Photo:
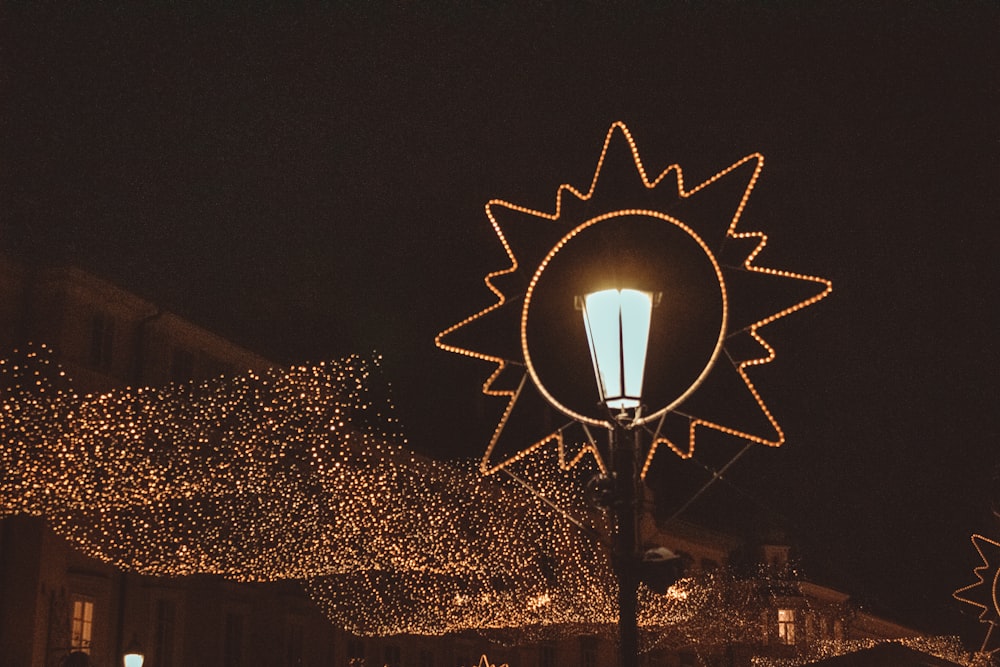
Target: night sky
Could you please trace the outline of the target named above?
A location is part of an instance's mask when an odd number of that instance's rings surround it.
[[[691,511],[727,523],[779,523],[801,550],[805,573],[845,588],[872,609],[932,631],[983,634],[950,592],[974,581],[973,530],[1000,539],[989,509],[997,423],[996,299],[998,239],[1000,4],[975,2],[901,3],[548,3],[351,3],[335,8],[181,9],[119,2],[72,10],[14,2],[0,4],[1,250],[12,254],[80,265],[279,362],[308,362],[374,350],[380,352],[412,448],[444,457],[480,457],[492,431],[497,407],[477,395],[490,366],[436,350],[433,335],[492,301],[481,279],[506,261],[482,208],[493,197],[549,211],[559,183],[588,186],[610,123],[626,122],[651,172],[678,162],[693,184],[756,150],[767,159],[743,222],[771,236],[761,264],[832,278],[832,297],[763,331],[778,349],[778,360],[754,376],[789,439],[781,450],[754,449]],[[655,490],[664,499],[690,493],[682,484]],[[663,480],[690,469],[665,461]]]

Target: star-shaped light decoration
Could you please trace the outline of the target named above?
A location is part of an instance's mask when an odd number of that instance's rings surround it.
[[[975,583],[954,591],[953,598],[976,607],[980,610],[979,618],[980,622],[989,624],[990,628],[983,643],[981,651],[986,652],[994,628],[1000,623],[1000,603],[997,596],[998,581],[1000,581],[1000,543],[974,533],[971,538],[973,544],[982,560],[983,564],[974,568],[974,573],[979,580]]]
[[[479,663],[474,667],[507,667],[509,666],[505,663],[501,665],[496,665],[490,662],[486,654],[483,654],[480,659]]]
[[[659,446],[666,445],[684,459],[693,455],[699,430],[705,428],[775,448],[784,443],[785,435],[750,378],[749,368],[773,361],[776,352],[758,333],[761,327],[819,301],[833,290],[829,279],[759,266],[756,262],[768,239],[764,232],[739,230],[740,220],[763,166],[763,155],[749,154],[696,186],[686,188],[680,166],[672,165],[650,178],[627,127],[619,121],[610,127],[589,188],[585,192],[566,184],[559,186],[551,213],[495,199],[485,204],[487,216],[511,264],[486,275],[485,284],[497,298],[493,304],[444,330],[435,338],[438,348],[496,364],[483,386],[483,393],[507,401],[480,465],[482,472],[490,475],[548,443],[556,443],[561,467],[568,469],[590,454],[603,472],[607,470],[590,427],[610,427],[610,418],[597,404],[587,340],[572,298],[626,282],[663,296],[652,325],[642,409],[633,422],[653,433],[642,473],[643,477]],[[563,425],[552,423],[550,405],[570,419]]]

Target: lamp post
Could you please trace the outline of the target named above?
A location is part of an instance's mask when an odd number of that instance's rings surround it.
[[[676,163],[657,175],[645,169],[630,131],[620,122],[609,129],[589,190],[582,191],[565,184],[558,188],[554,214],[495,199],[486,204],[486,213],[511,264],[486,275],[485,282],[499,301],[440,332],[434,342],[443,350],[497,364],[482,388],[484,395],[509,399],[480,463],[483,474],[497,473],[554,440],[565,469],[591,455],[606,474],[591,481],[586,491],[596,505],[613,510],[617,521],[614,561],[619,581],[622,666],[633,667],[637,661],[636,594],[639,580],[658,593],[666,591],[679,564],[676,555],[662,547],[638,555],[638,485],[658,446],[665,443],[684,459],[693,455],[697,428],[777,448],[785,437],[746,370],[773,361],[776,352],[760,335],[759,328],[824,299],[833,289],[829,280],[756,264],[768,236],[742,227],[740,220],[763,165],[763,155],[750,154],[694,187],[687,186]],[[587,430],[574,459],[566,457],[566,427],[554,430],[527,419],[543,401]],[[582,295],[576,301],[582,310],[602,403],[596,404],[588,387],[583,335],[566,295]],[[609,282],[618,287],[670,287],[670,312],[651,319],[655,295],[630,289],[586,293]],[[731,391],[736,401],[688,402],[685,415],[670,415],[708,380],[718,392]],[[787,299],[786,306],[758,311],[748,296],[764,282],[779,283],[767,286],[768,304]],[[512,309],[520,309],[519,348],[502,328]],[[588,427],[609,429],[609,461],[595,445]],[[647,453],[636,438],[650,426],[656,426]],[[738,257],[744,241],[726,246],[728,239],[756,239],[745,258]],[[605,171],[634,180],[613,180],[622,190],[606,186]],[[723,352],[728,340],[754,343]],[[643,389],[646,351],[652,372]],[[730,262],[721,263],[715,252],[726,247]],[[511,381],[519,368],[525,369],[516,389]],[[743,303],[731,320],[729,304]],[[647,350],[650,335],[658,342]],[[811,283],[810,296],[800,290]],[[726,357],[732,364],[715,364]]]
[[[576,300],[582,312],[601,402],[612,414],[609,432],[609,449],[613,485],[610,505],[615,517],[613,564],[618,584],[619,626],[619,667],[638,667],[638,649],[637,598],[641,563],[638,540],[638,503],[639,497],[637,459],[639,431],[634,428],[642,407],[642,388],[652,311],[658,300],[658,295],[633,289],[610,289],[588,294]]]
[[[144,660],[144,654],[139,647],[137,640],[134,637],[124,652],[123,659],[123,663],[124,667],[142,667]]]

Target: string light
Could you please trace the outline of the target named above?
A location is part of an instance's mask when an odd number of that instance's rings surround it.
[[[399,444],[403,441],[389,405],[369,391],[379,359],[348,358],[342,361],[208,381],[78,396],[43,348],[0,363],[0,436],[5,444],[0,454],[4,475],[0,490],[0,516],[18,513],[45,516],[55,531],[71,540],[84,553],[132,571],[173,576],[205,571],[241,580],[300,578],[371,565],[374,556],[354,546],[365,522],[385,525],[405,509],[412,488],[416,499],[429,495],[425,487],[435,478],[429,462],[418,462]],[[420,554],[433,554],[437,547],[424,530],[413,529],[398,546],[414,554],[405,557],[405,567],[425,567]],[[377,559],[393,555],[387,548]]]
[[[389,403],[378,397],[378,360],[352,357],[340,361],[202,382],[79,396],[43,346],[0,361],[0,466],[0,517],[18,514],[42,516],[79,550],[127,571],[168,576],[207,573],[242,581],[303,580],[306,590],[334,625],[358,635],[435,635],[474,630],[494,641],[509,643],[593,635],[613,639],[618,602],[608,550],[601,537],[611,530],[584,501],[576,473],[556,466],[557,452],[547,449],[519,459],[509,470],[533,486],[534,493],[506,476],[483,477],[476,464],[427,461],[406,451]],[[721,568],[680,579],[664,596],[640,586],[638,619],[643,650],[694,650],[708,654],[757,634],[775,595],[795,599],[801,612],[849,620],[852,611],[845,602],[813,606],[794,580],[776,578],[765,569],[744,578]],[[850,647],[835,643],[824,646],[822,656]]]
[[[474,630],[498,639],[513,631],[521,641],[613,632],[617,618],[617,599],[608,550],[601,536],[611,534],[601,515],[585,504],[576,472],[555,465],[556,452],[547,449],[519,460],[509,471],[529,482],[533,491],[505,476],[483,478],[475,463],[442,463],[419,458],[406,450],[387,401],[378,398],[378,360],[357,358],[209,381],[78,396],[44,347],[0,361],[0,465],[0,515],[25,514],[43,517],[78,550],[128,571],[172,577],[200,573],[220,575],[238,581],[299,580],[334,625],[359,635],[440,634]],[[689,646],[695,634],[706,642],[735,641],[758,626],[768,596],[751,594],[774,586],[716,571],[679,580],[664,596],[640,588],[639,621],[647,648]]]
[[[496,367],[481,388],[485,395],[505,398],[507,404],[480,463],[482,473],[491,474],[518,461],[551,442],[556,442],[559,450],[558,464],[564,468],[573,466],[589,454],[604,468],[598,448],[591,438],[577,444],[579,454],[570,461],[565,457],[566,443],[561,431],[538,435],[512,455],[501,457],[497,455],[497,444],[514,411],[524,385],[524,377],[514,390],[498,388],[498,379],[514,369],[523,368],[525,376],[532,375],[541,393],[552,400],[531,369],[530,358],[510,359],[450,342],[454,333],[495,313],[520,295],[505,292],[497,282],[520,271],[519,260],[497,219],[497,211],[503,210],[537,219],[569,225],[560,245],[588,224],[622,215],[634,214],[657,217],[672,224],[684,224],[661,211],[645,209],[615,209],[584,221],[568,215],[563,219],[563,208],[574,200],[563,195],[570,194],[579,202],[598,203],[595,194],[609,148],[619,137],[625,141],[642,185],[648,190],[654,190],[671,174],[676,177],[677,193],[668,193],[666,187],[657,192],[686,199],[728,177],[737,178],[735,172],[747,164],[753,168],[726,229],[725,239],[755,239],[757,243],[741,264],[739,269],[773,277],[814,283],[818,290],[807,298],[758,319],[740,331],[723,331],[727,340],[742,332],[748,333],[765,351],[765,355],[735,363],[736,371],[774,433],[755,433],[697,416],[689,416],[688,443],[676,443],[663,436],[655,437],[640,472],[644,478],[659,446],[666,445],[684,459],[694,454],[698,428],[707,428],[764,445],[779,447],[786,440],[783,431],[749,377],[748,368],[768,363],[775,358],[775,351],[758,332],[762,327],[821,300],[832,292],[832,282],[820,277],[760,266],[754,262],[767,244],[767,235],[758,231],[738,231],[738,225],[763,166],[763,156],[756,152],[747,156],[694,187],[685,190],[682,169],[676,164],[669,166],[652,179],[648,175],[631,134],[623,123],[615,122],[608,131],[588,190],[582,191],[564,183],[557,188],[554,211],[546,212],[496,199],[490,200],[485,207],[486,214],[509,260],[509,267],[486,274],[485,283],[497,301],[439,333],[435,340],[438,347],[446,351],[493,363]],[[728,309],[725,281],[720,276],[724,307]],[[702,247],[718,269],[714,256],[702,242]],[[685,226],[691,235],[701,242],[697,234]],[[544,263],[534,273],[535,281]],[[546,259],[559,250],[558,244]],[[704,378],[700,376],[690,391]]]
[[[754,667],[803,667],[817,662],[874,648],[880,645],[897,644],[952,663],[969,667],[986,667],[992,663],[983,661],[983,655],[966,651],[958,637],[950,636],[934,636],[930,637],[911,637],[886,640],[878,639],[858,639],[824,640],[811,642],[807,650],[801,651],[794,657],[777,658],[753,657],[750,664]]]
[[[490,662],[486,654],[483,654],[480,659],[478,665],[468,667],[509,667],[506,663],[499,665]]]
[[[994,630],[1000,622],[1000,605],[997,598],[997,582],[1000,577],[1000,543],[978,534],[972,534],[971,540],[982,561],[982,565],[975,567],[973,572],[979,581],[954,591],[953,595],[955,599],[980,609],[979,619],[981,623],[989,624],[989,629],[983,641],[981,651],[985,655],[992,655],[996,650],[987,651]]]
[[[438,634],[463,629],[603,621],[614,602],[601,585],[612,576],[605,548],[516,482],[483,478],[472,464],[442,463],[416,457],[404,448],[398,425],[372,388],[377,359],[349,358],[341,361],[208,381],[78,396],[46,348],[32,349],[0,362],[0,466],[0,517],[19,513],[43,517],[81,552],[127,571],[166,576],[208,573],[240,581],[302,580],[332,621],[359,634]],[[582,502],[583,491],[547,460],[526,461],[517,471],[583,525],[601,522]]]
[[[979,581],[955,591],[952,596],[958,600],[974,606],[980,609],[979,621],[993,625],[1000,623],[1000,610],[994,589],[1000,572],[1000,543],[978,534],[971,535],[971,541],[982,561],[982,565],[977,566],[973,572]]]

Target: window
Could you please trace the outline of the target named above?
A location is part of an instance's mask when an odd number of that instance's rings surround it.
[[[93,628],[94,604],[92,599],[79,596],[74,596],[72,600],[71,641],[71,649],[89,654],[91,648]]]
[[[112,366],[112,358],[114,339],[114,319],[106,313],[98,312],[93,315],[91,322],[90,365],[101,370],[110,370]]]
[[[243,617],[234,613],[227,613],[225,617],[224,640],[224,649],[223,662],[225,667],[240,667],[242,662],[243,634]]]
[[[174,639],[176,620],[176,606],[174,600],[160,599],[156,603],[154,623],[155,633],[153,650],[154,664],[160,667],[173,667],[174,663],[173,659]]]
[[[780,642],[787,645],[791,645],[795,644],[795,611],[791,609],[779,609],[777,613],[778,615],[778,637]]]
[[[765,545],[763,548],[763,562],[772,568],[780,570],[787,567],[789,563],[790,549],[788,546],[780,545]]]

